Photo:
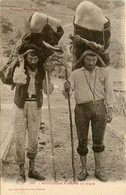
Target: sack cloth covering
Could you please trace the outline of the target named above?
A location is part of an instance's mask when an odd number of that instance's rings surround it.
[[[103,31],[91,30],[80,26],[74,23],[74,35],[78,35],[83,38],[89,40],[87,41],[92,41],[97,43],[103,45],[105,50],[107,51],[108,47],[109,47],[111,34],[110,25],[110,21],[107,17],[108,21],[108,22],[104,24],[104,29]],[[74,52],[74,56],[75,54],[77,60],[78,60],[82,53],[86,50],[92,49],[89,46],[82,42],[78,42],[77,44],[73,43]],[[106,65],[107,67],[110,63],[110,60],[108,52],[104,53],[101,53],[99,54],[101,58],[102,58]],[[74,67],[74,69],[82,67],[81,62],[80,64],[76,66],[78,67]],[[102,66],[102,65],[99,61],[97,64],[98,66]]]
[[[14,85],[13,80],[13,74],[16,67],[19,66],[19,60],[18,59],[14,59],[16,60],[9,61],[0,72],[0,78],[4,84],[10,85]]]
[[[57,28],[57,32],[54,31],[52,27],[48,24],[46,24],[44,28],[43,28],[41,33],[35,33],[29,32],[31,33],[26,33],[22,40],[22,43],[18,49],[18,53],[21,54],[25,53],[28,49],[33,49],[38,50],[39,53],[41,53],[41,58],[42,58],[44,62],[47,58],[48,57],[53,54],[53,51],[48,48],[47,49],[43,43],[43,41],[44,41],[48,43],[53,46],[58,44],[58,42],[64,33],[63,28],[61,26]]]
[[[41,60],[42,64],[46,61],[46,59],[54,53],[51,49],[47,48],[46,47],[43,43],[44,40],[46,42],[53,46],[58,44],[58,42],[64,33],[63,29],[61,26],[57,27],[57,31],[55,32],[52,27],[48,24],[46,24],[41,33],[34,33],[30,32],[26,33],[22,39],[22,41],[21,45],[17,48],[18,52],[19,55],[24,54],[25,54],[27,50],[31,49],[36,50]],[[9,59],[9,61],[8,62],[0,72],[0,78],[4,84],[12,85],[12,90],[14,85],[13,80],[13,73],[15,69],[16,66],[19,66],[18,56],[17,59]]]
[[[74,31],[75,41],[73,38],[72,41],[72,45],[71,50],[73,54],[74,68],[75,69],[81,67],[82,65],[81,63],[76,65],[76,63],[80,57],[82,53],[86,50],[92,50],[100,55],[105,64],[106,67],[110,64],[110,60],[108,52],[108,48],[110,43],[111,31],[110,26],[111,28],[110,21],[105,15],[104,17],[104,15],[100,7],[99,7],[95,4],[89,1],[83,0],[77,7],[75,12],[75,16],[73,21]],[[98,61],[97,66],[98,66],[102,67],[103,63],[100,63],[100,61]],[[79,35],[81,39],[76,41],[76,36]],[[103,50],[98,50],[98,46],[103,48]],[[90,47],[93,43],[94,47]],[[82,40],[87,40],[87,42]],[[90,44],[87,43],[89,42]]]

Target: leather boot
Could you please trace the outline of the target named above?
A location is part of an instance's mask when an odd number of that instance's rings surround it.
[[[30,159],[29,162],[29,169],[28,176],[29,178],[33,178],[37,180],[45,180],[45,177],[41,175],[40,174],[39,172],[35,171],[35,159]]]
[[[108,180],[105,174],[101,169],[101,165],[103,160],[101,151],[100,153],[98,153],[94,152],[95,164],[95,171],[94,176],[101,181],[104,182],[108,181]]]
[[[82,167],[82,170],[78,177],[79,182],[80,181],[84,181],[87,177],[88,175],[87,168],[87,155],[83,156],[80,156],[81,163]]]

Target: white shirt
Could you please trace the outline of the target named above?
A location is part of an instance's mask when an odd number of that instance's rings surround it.
[[[28,68],[28,73],[30,77],[30,81],[28,89],[28,96],[31,97],[31,96],[36,94],[35,85],[35,77],[37,73],[38,69],[37,68],[34,72],[32,71]]]
[[[93,101],[102,100],[100,99],[105,99],[105,104],[106,102],[107,107],[112,107],[113,101],[113,93],[112,84],[110,76],[110,74],[107,68],[99,67],[96,66],[93,71],[94,72],[91,72],[85,69],[84,67],[74,70],[71,74],[69,78],[69,80],[71,84],[71,89],[74,90],[74,94],[76,103],[79,104],[87,103]]]

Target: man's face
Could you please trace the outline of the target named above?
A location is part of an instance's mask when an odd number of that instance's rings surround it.
[[[97,56],[86,55],[83,60],[84,64],[84,66],[87,70],[91,71],[95,68],[97,61]]]
[[[28,54],[27,58],[28,66],[33,72],[37,67],[37,63],[38,65],[39,60],[38,56],[33,56],[29,54]]]

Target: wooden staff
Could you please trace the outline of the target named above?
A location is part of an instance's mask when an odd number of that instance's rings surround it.
[[[68,90],[67,94],[68,92],[68,102],[69,114],[70,124],[70,128],[71,142],[72,157],[72,164],[73,178],[73,182],[77,181],[76,180],[75,164],[74,161],[74,146],[73,137],[73,133],[72,118],[71,106],[70,99],[70,94]],[[68,75],[67,68],[65,68],[66,81],[68,82]]]
[[[53,171],[54,181],[56,181],[56,173],[55,169],[54,154],[54,145],[53,138],[52,127],[51,112],[50,104],[49,91],[49,82],[48,71],[46,70],[45,72],[46,76],[46,80],[47,90],[47,94],[48,106],[49,120],[49,125],[51,140],[51,144],[52,158],[52,165]]]

